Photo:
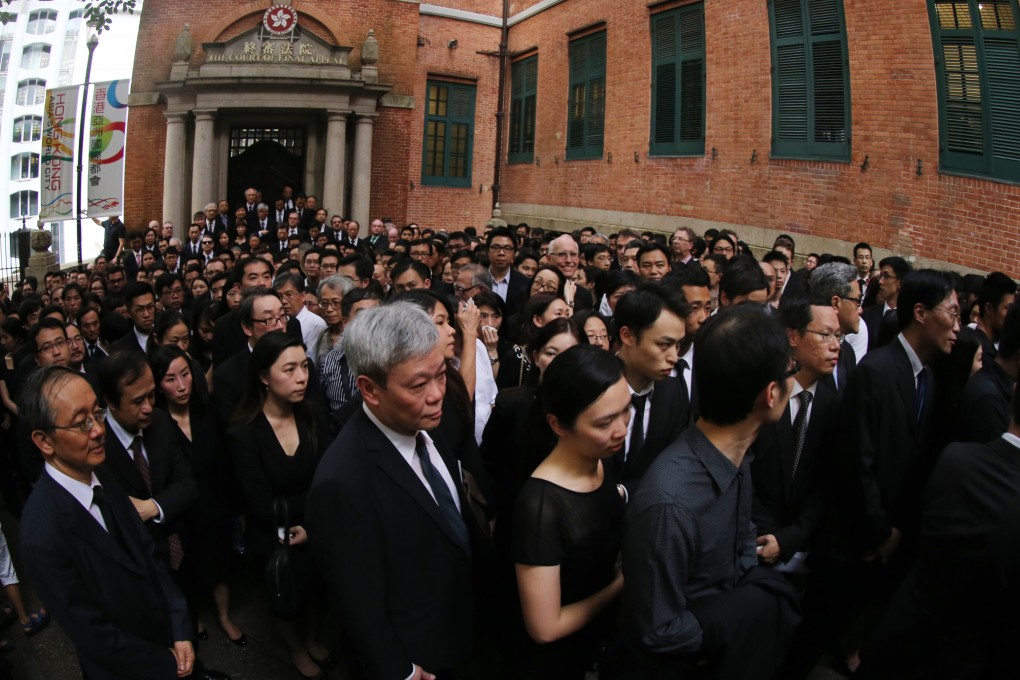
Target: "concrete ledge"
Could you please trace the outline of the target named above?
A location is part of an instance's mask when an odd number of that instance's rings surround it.
[[[379,105],[383,107],[392,108],[415,109],[415,100],[413,96],[389,94],[384,94],[379,101]]]
[[[675,215],[655,215],[643,213],[563,206],[519,203],[501,203],[502,217],[511,224],[522,222],[546,229],[568,232],[587,226],[593,226],[601,233],[610,234],[625,228],[669,234],[679,227],[689,227],[700,235],[710,228],[734,230],[751,248],[754,255],[759,257],[769,250],[777,236],[786,232],[758,226],[707,220]],[[797,248],[796,259],[799,267],[807,253],[830,253],[851,258],[853,245],[859,240],[846,241],[800,233],[789,233],[795,239]],[[916,268],[948,269],[963,274],[988,274],[982,271],[942,261],[918,257],[910,253],[875,247],[873,252],[876,263],[884,257],[895,255],[903,257]]]
[[[474,23],[500,28],[502,25],[502,21],[501,17],[463,10],[444,7],[437,5],[423,3],[419,5],[419,13],[425,15],[449,18]]]
[[[133,92],[129,94],[128,102],[128,106],[150,106],[159,104],[161,96],[159,92],[145,92],[135,93]]]

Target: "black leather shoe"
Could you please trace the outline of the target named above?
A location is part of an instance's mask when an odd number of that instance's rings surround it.
[[[241,647],[246,647],[248,641],[244,632],[239,638],[235,639],[231,639],[225,628],[221,625],[219,625],[220,629],[227,638],[229,642],[236,646]]]
[[[230,676],[222,672],[210,669],[205,669],[201,676],[202,680],[231,680]]]

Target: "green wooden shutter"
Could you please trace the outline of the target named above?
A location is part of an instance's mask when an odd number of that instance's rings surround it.
[[[476,88],[470,85],[430,81],[427,86],[428,100],[426,108],[425,135],[423,146],[422,184],[458,187],[470,187]]]
[[[705,96],[704,78],[705,50],[703,5],[698,3],[652,16],[652,103],[649,154],[654,155],[704,154],[704,118]]]
[[[535,119],[537,91],[537,55],[513,63],[511,67],[511,91],[510,124],[508,158],[508,163],[529,163],[533,161],[534,152]]]
[[[846,42],[841,0],[772,0],[770,7],[773,59],[773,155],[779,157],[834,159],[850,159],[850,119],[849,78],[846,54]]]
[[[570,70],[566,159],[582,159],[601,158],[603,152],[606,87],[606,36],[605,31],[570,42],[569,52]]]
[[[936,0],[929,3],[933,40],[935,44],[940,123],[940,166],[942,170],[975,174],[1011,181],[1020,181],[1020,33],[1017,29],[1018,6],[1015,0]]]

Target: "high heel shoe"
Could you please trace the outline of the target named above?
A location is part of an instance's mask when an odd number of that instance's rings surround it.
[[[239,638],[235,639],[231,638],[222,624],[218,622],[218,624],[221,630],[230,642],[234,645],[238,647],[245,647],[248,643],[247,637],[243,632]]]

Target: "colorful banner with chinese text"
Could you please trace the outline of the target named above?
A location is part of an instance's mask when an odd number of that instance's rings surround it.
[[[46,90],[45,115],[42,133],[42,148],[40,173],[41,183],[39,219],[48,221],[74,219],[74,203],[75,169],[73,160],[79,109],[79,85]]]
[[[94,84],[92,114],[90,119],[89,156],[87,176],[88,217],[98,217],[122,214],[123,196],[124,161],[126,138],[127,103],[131,80],[116,80]]]

